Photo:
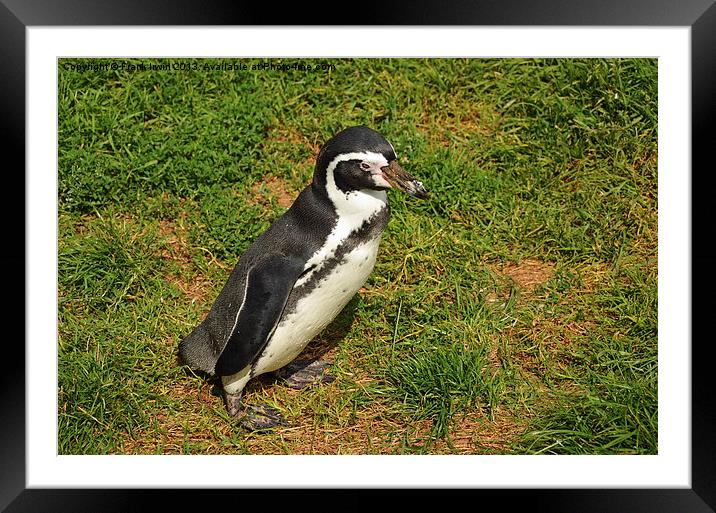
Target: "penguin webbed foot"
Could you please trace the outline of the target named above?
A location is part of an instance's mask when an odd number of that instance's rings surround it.
[[[277,371],[276,372],[277,377],[284,381],[287,386],[296,389],[300,389],[315,383],[328,383],[335,380],[335,376],[325,373],[332,365],[330,362],[318,359],[312,360],[295,360]]]
[[[238,419],[242,427],[251,431],[261,431],[283,426],[289,426],[288,422],[284,419],[278,410],[268,405],[257,405],[255,406],[246,406],[240,413]]]
[[[287,426],[288,422],[283,418],[278,409],[267,405],[242,405],[241,398],[242,394],[232,394],[224,393],[227,411],[231,417],[235,418],[244,429],[251,431],[262,431],[281,426]]]

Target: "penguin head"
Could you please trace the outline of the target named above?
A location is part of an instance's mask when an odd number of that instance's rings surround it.
[[[334,187],[346,194],[362,190],[384,190],[395,188],[422,199],[428,198],[428,193],[421,183],[400,166],[393,146],[378,132],[362,125],[347,128],[335,135],[323,145],[317,158],[314,176],[314,185],[324,189]]]

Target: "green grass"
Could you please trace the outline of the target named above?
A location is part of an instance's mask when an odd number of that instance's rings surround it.
[[[59,451],[63,454],[174,453],[198,454],[341,453],[657,454],[657,63],[655,59],[334,59],[309,62],[335,65],[326,72],[115,70],[76,72],[58,64]],[[342,127],[363,123],[380,130],[394,145],[404,167],[421,180],[433,195],[427,202],[390,191],[392,214],[374,271],[363,290],[307,350],[333,360],[336,381],[297,392],[262,378],[247,387],[246,401],[277,406],[292,425],[266,434],[245,433],[228,418],[215,385],[177,365],[176,345],[205,315],[240,255],[310,180],[318,147]],[[189,62],[157,59],[97,62],[169,63]]]
[[[457,411],[472,409],[484,406],[492,418],[494,405],[498,403],[503,392],[500,381],[491,375],[484,349],[465,350],[461,348],[428,347],[415,354],[401,354],[397,360],[393,359],[387,366],[387,377],[395,388],[394,395],[404,398],[400,407],[408,412],[416,419],[434,419],[429,438],[441,438],[449,435],[451,421]]]

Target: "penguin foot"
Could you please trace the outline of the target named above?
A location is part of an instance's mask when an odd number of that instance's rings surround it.
[[[295,360],[277,371],[276,374],[280,378],[291,388],[300,389],[312,384],[320,382],[325,383],[331,382],[335,380],[335,376],[326,373],[326,371],[332,364],[326,361],[317,359],[315,360]]]
[[[281,426],[286,426],[290,424],[283,418],[277,409],[267,405],[259,405],[257,406],[247,406],[239,413],[238,418],[242,427],[251,431],[262,431]]]
[[[277,409],[267,405],[249,406],[243,405],[241,401],[242,393],[234,394],[229,394],[224,391],[224,397],[227,410],[230,416],[238,420],[241,426],[246,429],[252,431],[260,431],[270,429],[275,427],[288,425],[288,422],[284,420],[280,413]]]

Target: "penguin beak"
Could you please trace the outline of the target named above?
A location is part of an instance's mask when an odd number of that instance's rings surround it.
[[[392,187],[400,190],[421,199],[428,199],[429,195],[423,184],[407,172],[398,164],[396,160],[391,160],[388,165],[381,168],[382,173],[384,178]]]

